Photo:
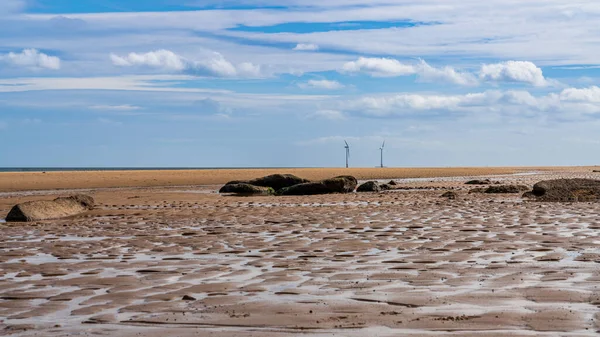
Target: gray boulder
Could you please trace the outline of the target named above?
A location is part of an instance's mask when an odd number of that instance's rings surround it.
[[[46,220],[57,219],[77,215],[85,212],[94,208],[95,203],[92,197],[84,195],[76,195],[68,197],[62,197],[52,200],[45,200],[25,202],[14,206],[10,211],[6,217],[6,222],[28,222]]]

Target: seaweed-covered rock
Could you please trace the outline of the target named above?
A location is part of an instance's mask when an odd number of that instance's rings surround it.
[[[274,195],[275,191],[273,188],[269,187],[256,186],[245,183],[240,183],[236,184],[232,184],[224,186],[219,193],[231,193],[239,195],[247,196],[258,195]]]
[[[94,208],[95,203],[92,197],[84,195],[75,195],[68,197],[62,197],[50,200],[31,201],[16,205],[13,207],[6,217],[6,222],[28,222],[46,220],[57,219],[76,215],[85,212]]]
[[[577,179],[560,179],[544,181],[538,183],[534,185],[532,193],[535,196],[536,200],[543,201],[553,201],[557,202],[566,201],[600,201],[600,180],[586,179]]]
[[[471,180],[466,182],[465,184],[468,185],[491,185],[492,183],[493,182],[489,179],[480,180],[482,179],[477,179],[475,180]]]
[[[357,192],[380,192],[381,190],[380,186],[376,183],[378,182],[370,181],[361,185],[357,188]]]
[[[277,193],[281,195],[317,195],[322,194],[345,193],[353,192],[357,186],[357,179],[351,176],[341,176],[317,182],[304,183],[284,188]]]
[[[305,183],[309,182],[309,180],[303,179],[291,174],[275,174],[247,181],[233,181],[229,182],[219,190],[219,193],[233,193],[228,185],[246,184],[263,187],[269,187],[277,191],[287,187],[293,186],[298,184]]]
[[[492,194],[512,194],[524,192],[530,190],[530,188],[526,186],[522,185],[494,185],[496,186],[491,186],[485,190],[485,193]]]

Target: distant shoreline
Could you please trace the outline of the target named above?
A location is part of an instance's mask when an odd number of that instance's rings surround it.
[[[256,170],[265,169],[298,169],[311,168],[309,167],[231,167],[0,167],[0,173],[3,172],[70,172],[111,171],[173,171],[216,170],[245,170],[258,169]]]
[[[160,187],[218,185],[235,180],[247,180],[267,175],[279,173],[293,174],[311,180],[318,180],[343,175],[351,175],[360,180],[375,180],[417,178],[456,177],[464,177],[506,175],[533,172],[552,172],[563,171],[592,172],[595,167],[500,167],[473,167],[469,168],[311,168],[246,168],[213,169],[205,168],[196,169],[184,168],[177,169],[167,168],[65,168],[31,168],[27,171],[16,171],[15,167],[8,171],[0,172],[0,192],[16,192],[50,190],[93,189],[97,188]]]

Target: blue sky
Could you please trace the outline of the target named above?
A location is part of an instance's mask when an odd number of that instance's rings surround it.
[[[0,11],[0,166],[95,166],[232,167],[343,166],[346,140],[351,144],[351,166],[372,167],[379,163],[379,146],[386,139],[385,164],[389,166],[411,166],[587,165],[600,162],[600,64],[600,34],[597,29],[600,5],[584,0],[489,0],[485,2],[470,0],[287,0],[145,0],[1,0]]]

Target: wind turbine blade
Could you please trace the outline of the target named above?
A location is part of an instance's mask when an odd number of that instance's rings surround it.
[[[385,147],[385,139],[383,142],[382,149]]]

